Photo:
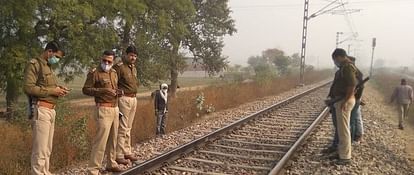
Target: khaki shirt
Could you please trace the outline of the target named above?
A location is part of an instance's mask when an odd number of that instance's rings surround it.
[[[112,69],[108,72],[103,71],[101,67],[100,67],[92,69],[88,74],[84,85],[82,90],[85,95],[94,96],[95,98],[95,102],[98,103],[111,103],[115,104],[117,101],[117,96],[112,96],[108,94],[105,93],[104,89],[106,88],[115,89],[115,90],[119,87],[117,86],[118,80],[118,78],[115,70],[113,69]]]
[[[128,65],[121,62],[115,65],[114,68],[116,70],[119,80],[118,78],[118,83],[119,89],[123,90],[125,94],[136,94],[138,90],[138,86],[139,86],[137,78],[137,71],[134,64]]]
[[[356,76],[357,74],[357,70],[355,66],[351,63],[349,62],[347,62],[343,64],[338,71],[338,73],[335,77],[333,84],[332,91],[332,96],[337,97],[344,97],[346,94],[346,89],[349,87],[353,87],[355,88],[357,84],[357,80]]]
[[[39,57],[31,59],[27,65],[25,69],[24,78],[24,86],[23,88],[25,93],[30,96],[34,97],[35,100],[46,101],[53,104],[56,104],[58,97],[51,95],[52,91],[57,87],[57,79],[51,67],[48,65],[46,60]]]

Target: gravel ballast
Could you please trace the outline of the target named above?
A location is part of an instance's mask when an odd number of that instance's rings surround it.
[[[329,128],[330,118],[323,122],[326,127],[322,127],[308,140],[313,142],[306,143],[302,149],[297,152],[293,159],[285,169],[285,174],[414,174],[414,167],[410,157],[412,150],[410,146],[414,145],[413,136],[414,131],[409,127],[402,131],[397,129],[397,111],[392,107],[384,103],[385,100],[380,93],[373,88],[369,86],[365,89],[364,99],[368,104],[362,108],[365,132],[362,142],[358,146],[353,146],[352,151],[353,161],[351,165],[344,166],[340,165],[335,165],[326,155],[320,152],[330,144],[332,131]],[[263,98],[253,102],[247,103],[238,107],[214,113],[204,117],[198,122],[188,127],[168,134],[164,136],[151,139],[134,145],[134,152],[140,159],[140,163],[155,156],[210,132],[252,113],[264,108],[293,95],[304,91],[317,85],[303,86],[305,87],[296,88],[276,96]],[[86,165],[88,164],[84,163],[74,168],[69,168],[59,173],[63,175],[76,174],[86,174]]]
[[[401,175],[414,174],[414,168],[410,152],[409,145],[413,144],[412,139],[408,137],[413,134],[412,130],[409,126],[404,130],[398,130],[397,113],[396,108],[384,103],[388,101],[376,90],[369,86],[365,90],[363,99],[368,103],[362,107],[362,112],[365,132],[362,142],[358,144],[353,144],[352,149],[352,163],[349,165],[336,165],[334,160],[329,159],[330,155],[322,152],[331,143],[333,134],[330,116],[323,122],[323,126],[315,132],[304,146],[296,155],[285,169],[285,174],[362,174],[390,174]]]

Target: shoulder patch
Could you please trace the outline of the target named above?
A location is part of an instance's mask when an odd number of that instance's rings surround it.
[[[96,71],[96,68],[93,68],[88,71],[91,73],[92,73]]]
[[[115,65],[119,66],[123,65],[123,62],[121,61]]]
[[[38,63],[37,62],[37,60],[33,58],[33,60],[32,58],[29,62],[32,64]]]

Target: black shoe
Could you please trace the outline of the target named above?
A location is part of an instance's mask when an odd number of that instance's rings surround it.
[[[129,163],[130,162],[126,159],[122,158],[117,158],[115,161],[119,164],[128,165]]]
[[[403,130],[404,129],[403,125],[400,124],[399,127],[400,130]]]
[[[107,171],[112,172],[120,172],[124,171],[124,170],[118,167],[110,167],[106,168]]]
[[[335,160],[340,159],[338,154],[337,153],[328,157],[329,160]]]
[[[338,159],[335,163],[335,164],[340,165],[347,165],[351,164],[352,160],[351,162],[351,159]]]
[[[362,140],[362,137],[364,136],[361,135],[356,135],[354,139],[354,141],[359,142],[363,141]]]

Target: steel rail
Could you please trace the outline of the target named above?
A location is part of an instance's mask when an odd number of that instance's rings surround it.
[[[329,108],[327,106],[320,114],[317,118],[305,131],[288,151],[280,160],[269,173],[269,175],[276,175],[280,173],[284,166],[285,166],[296,151],[302,144],[316,127],[317,126],[319,125],[328,113],[329,112]]]
[[[152,158],[136,166],[126,170],[123,172],[119,173],[119,175],[134,175],[143,174],[148,171],[155,169],[162,166],[167,163],[176,159],[181,156],[194,150],[198,146],[203,145],[201,144],[214,140],[218,136],[229,131],[233,130],[238,127],[247,122],[275,108],[277,108],[289,103],[308,94],[317,90],[322,87],[326,86],[328,84],[332,82],[329,81],[320,85],[290,97],[267,108],[261,110],[255,113],[249,115],[232,123],[231,124],[203,136],[183,145],[177,147],[167,152]]]

